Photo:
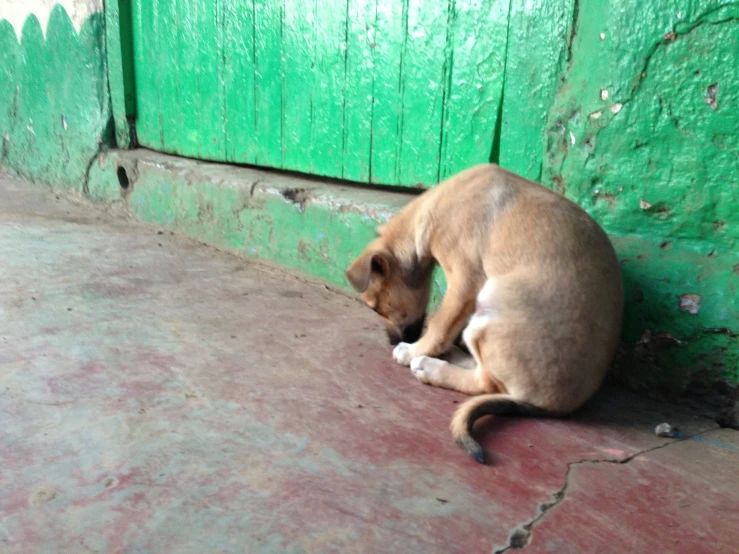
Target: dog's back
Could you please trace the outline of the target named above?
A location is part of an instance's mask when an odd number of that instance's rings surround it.
[[[481,355],[489,360],[490,369],[509,391],[526,388],[529,399],[541,407],[564,412],[577,408],[599,387],[619,339],[623,298],[620,265],[607,235],[583,209],[556,193],[494,165],[486,165],[473,168],[444,183],[434,203],[433,211],[437,218],[437,228],[431,231],[431,243],[446,254],[468,258],[462,263],[482,266],[486,282],[478,290],[477,309],[485,312],[489,324],[487,345],[481,344]]]

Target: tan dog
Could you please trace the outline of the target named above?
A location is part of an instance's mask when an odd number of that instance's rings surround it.
[[[397,362],[410,368],[420,382],[478,396],[461,405],[451,421],[453,438],[476,460],[484,464],[484,452],[471,435],[473,423],[482,416],[490,414],[566,415],[581,406],[600,387],[620,337],[623,302],[621,269],[608,236],[584,210],[556,193],[494,165],[482,165],[464,171],[414,199],[403,211],[378,231],[378,236],[346,271],[347,278],[368,306],[384,317]],[[447,293],[419,341],[429,297],[432,271],[438,262],[449,281]],[[476,362],[476,369],[465,369],[436,358],[449,350],[464,328],[463,338]]]

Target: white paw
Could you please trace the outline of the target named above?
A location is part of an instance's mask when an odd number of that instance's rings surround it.
[[[393,357],[396,362],[401,365],[405,366],[409,366],[413,357],[413,345],[407,343],[401,342],[394,348],[393,353]]]
[[[411,369],[414,377],[423,383],[427,382],[426,381],[426,374],[424,366],[430,358],[427,356],[419,356],[411,360]]]
[[[439,360],[426,356],[420,356],[412,359],[410,366],[413,375],[420,381],[427,384],[432,380],[434,371],[438,366]]]

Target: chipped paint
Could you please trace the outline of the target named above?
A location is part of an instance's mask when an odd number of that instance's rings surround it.
[[[526,127],[537,134],[539,150],[527,151],[526,162],[515,161],[514,149],[500,161],[577,201],[605,227],[618,247],[627,289],[624,336],[629,348],[634,348],[646,328],[676,336],[682,343],[651,351],[647,357],[637,350],[628,356],[632,369],[622,368],[620,376],[637,387],[658,383],[680,390],[693,379],[724,378],[739,384],[739,343],[732,337],[707,333],[706,328],[739,328],[739,283],[732,268],[739,264],[739,209],[738,184],[739,72],[735,63],[739,32],[739,5],[731,2],[708,1],[686,5],[682,0],[577,2],[569,0],[555,18],[538,19],[532,8],[531,36],[549,37],[561,47],[549,58],[539,56],[529,67],[558,67],[557,86],[545,101],[533,93],[519,102],[539,109],[546,123]],[[700,297],[699,309],[693,301],[685,312],[679,297],[690,293]],[[507,72],[507,79],[525,80],[543,72]],[[509,129],[519,124],[513,114],[504,114]],[[527,113],[522,122],[536,117]]]
[[[696,294],[684,294],[679,297],[679,307],[681,311],[687,312],[693,315],[698,314],[700,310],[701,296]]]
[[[716,110],[718,107],[718,95],[719,83],[713,83],[707,87],[706,95],[705,100],[711,109]]]
[[[343,272],[357,253],[375,237],[376,223],[385,221],[404,206],[409,198],[405,195],[389,193],[384,196],[373,191],[351,188],[339,189],[297,177],[276,175],[258,170],[205,163],[139,150],[130,152],[114,151],[102,156],[102,164],[94,163],[90,173],[89,196],[97,201],[114,202],[122,198],[122,193],[116,173],[118,167],[136,168],[131,174],[131,184],[125,195],[125,200],[133,214],[144,221],[176,230],[225,249],[276,262],[286,267],[297,269],[346,290],[351,290]],[[441,289],[434,294],[436,304],[442,294]]]

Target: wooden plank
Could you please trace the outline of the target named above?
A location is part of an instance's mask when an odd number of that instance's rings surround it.
[[[197,28],[193,3],[189,0],[158,0],[156,50],[151,56],[157,58],[151,68],[160,88],[160,123],[162,131],[162,149],[168,152],[195,157],[200,156],[199,147],[202,138],[196,132],[197,127],[194,123],[200,111],[196,90],[193,85],[197,68],[197,60],[193,53],[197,51],[199,32],[187,32],[187,29]]]
[[[397,184],[398,180],[400,153],[400,138],[399,133],[402,98],[399,84],[402,48],[405,30],[405,16],[408,0],[377,0],[377,9],[374,37],[374,101],[370,116],[371,121],[370,170],[369,180],[374,183]]]
[[[454,0],[442,2],[425,2],[421,0],[407,0],[406,5],[404,37],[401,56],[401,74],[400,81],[402,105],[397,138],[400,144],[400,161],[396,178],[398,184],[413,186],[419,184],[430,185],[436,183],[439,175],[439,159],[442,134],[442,109],[447,92],[448,76],[453,67],[454,55],[449,45],[450,23],[454,16]]]
[[[158,9],[158,0],[151,0],[146,6],[142,6],[142,2],[132,2],[132,15],[134,26],[133,40],[135,80],[137,84],[137,108],[136,130],[139,143],[145,146],[155,149],[162,149],[164,145],[164,138],[160,128],[159,120],[160,112],[160,94],[158,82],[156,78],[159,62],[156,53],[159,49],[157,40],[156,25]]]
[[[284,134],[282,147],[283,167],[308,173],[313,172],[311,130],[313,118],[312,92],[313,80],[313,66],[315,62],[314,40],[315,8],[313,0],[284,0],[284,22],[282,31],[283,57],[280,66],[283,72],[284,79],[282,87],[283,115],[282,121]]]
[[[343,97],[344,103],[342,128],[343,132],[343,160],[342,177],[352,181],[369,182],[372,112],[373,108],[374,66],[376,0],[348,0],[348,20],[346,62],[346,83]]]
[[[180,114],[180,120],[194,116],[199,143],[197,152],[198,157],[215,160],[223,160],[225,157],[223,105],[219,75],[221,66],[221,49],[222,37],[219,14],[223,0],[212,0],[208,2],[192,2],[194,7],[193,34],[198,34],[197,49],[190,53],[183,53],[194,58],[194,74],[184,76],[189,82],[180,82],[183,87],[191,86],[191,81],[194,76],[197,89],[197,112],[193,114]],[[179,33],[188,33],[187,22],[183,21]]]
[[[571,37],[575,3],[571,0],[564,2],[548,2],[540,0],[511,0],[511,30],[507,51],[505,94],[500,152],[500,164],[535,181],[541,178],[543,157],[545,150],[547,119],[557,91],[562,84],[560,78],[564,73],[568,59],[567,47]]]
[[[256,163],[258,147],[254,131],[256,122],[255,88],[254,83],[255,68],[254,52],[255,0],[233,0],[224,4],[224,42],[222,80],[224,91],[225,142],[226,158],[229,162],[245,163]]]
[[[442,180],[472,165],[489,162],[493,140],[503,94],[509,3],[496,0],[456,0],[449,43],[453,57],[446,90],[439,176]]]
[[[273,1],[254,0],[254,34],[255,38],[254,51],[255,66],[254,73],[255,103],[256,121],[254,133],[257,155],[254,163],[272,167],[282,167],[282,96],[283,92],[282,73],[282,44],[281,40],[283,7],[281,3]]]
[[[314,15],[313,20],[313,50],[311,101],[311,138],[310,173],[336,177],[342,176],[343,111],[344,107],[346,39],[347,29],[347,0],[336,0],[329,2],[322,0],[313,0]]]
[[[131,144],[131,130],[128,119],[135,116],[135,93],[133,67],[131,12],[131,5],[130,0],[110,0],[104,3],[105,27],[105,47],[111,109],[114,120],[116,145],[120,148],[129,148]]]
[[[199,33],[186,31],[193,28],[194,6],[190,0],[167,0],[171,6],[170,13],[173,19],[170,24],[181,31],[176,33],[171,51],[165,58],[176,67],[177,77],[169,94],[166,116],[180,122],[173,130],[177,135],[168,137],[168,142],[177,141],[171,146],[185,155],[196,156],[200,139],[194,128],[193,122],[199,112],[199,104],[194,81],[197,62],[193,54],[197,49]]]
[[[216,0],[207,3],[192,0],[154,0],[134,2],[134,45],[140,109],[137,125],[141,144],[162,151],[211,160],[248,163],[386,185],[432,185],[445,176],[488,157],[502,85],[501,61],[504,55],[507,3],[494,0],[449,0],[438,4],[419,0]]]

